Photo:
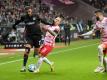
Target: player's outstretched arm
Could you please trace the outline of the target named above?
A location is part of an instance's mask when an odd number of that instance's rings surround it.
[[[49,29],[47,31],[54,36],[57,36],[58,32],[57,31],[53,31]]]
[[[88,36],[93,34],[94,32],[94,30],[92,30],[90,31],[80,35],[77,35],[81,37],[82,36]]]
[[[21,19],[16,21],[15,20],[15,24],[13,24],[12,29],[15,30],[16,30],[16,25],[20,24],[19,23],[24,21],[24,17],[21,17]]]
[[[45,20],[41,19],[41,23],[45,24],[46,25],[52,25],[52,23],[50,23]]]
[[[38,16],[37,16],[39,21],[44,24],[47,25],[52,25],[54,23],[46,22],[48,21],[41,18]]]

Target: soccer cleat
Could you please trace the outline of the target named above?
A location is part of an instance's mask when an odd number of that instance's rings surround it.
[[[105,69],[101,66],[99,66],[93,71],[96,72],[103,72],[104,70]]]
[[[19,71],[22,72],[26,72],[26,68],[25,67],[21,67],[23,68]]]
[[[54,62],[52,62],[50,66],[51,70],[52,73],[54,70]]]
[[[104,73],[107,72],[107,70],[106,69],[102,69],[100,72],[100,73]]]
[[[107,70],[104,70],[104,72],[107,72]]]
[[[107,72],[105,71],[107,70],[103,69],[99,72],[102,73]]]
[[[32,72],[36,73],[39,73],[39,69],[37,69]]]

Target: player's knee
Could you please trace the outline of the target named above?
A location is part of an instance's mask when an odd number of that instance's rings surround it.
[[[30,53],[30,47],[25,47],[26,56],[27,55]]]
[[[98,52],[98,57],[100,57],[104,55],[100,53],[99,54]]]
[[[105,57],[104,56],[104,60],[107,64],[107,58]]]
[[[28,57],[28,54],[26,52],[24,55],[24,58]]]
[[[98,47],[98,56],[103,56],[104,54],[102,53],[104,53],[103,49],[104,50],[102,46],[100,44]]]
[[[39,53],[38,56],[39,58],[42,57],[41,53]]]
[[[31,45],[30,44],[26,44],[25,47],[27,47],[31,48]]]
[[[98,47],[98,50],[102,50],[103,48],[100,44]]]
[[[39,63],[40,65],[43,60],[42,56],[41,58],[40,56],[38,64]]]

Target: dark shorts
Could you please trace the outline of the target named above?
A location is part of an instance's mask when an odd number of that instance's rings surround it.
[[[26,43],[30,44],[32,47],[39,48],[40,46],[40,41],[42,37],[40,36],[26,36],[25,39],[26,39]]]
[[[105,54],[106,56],[107,52],[107,49],[105,49],[104,51],[103,49],[103,54]]]

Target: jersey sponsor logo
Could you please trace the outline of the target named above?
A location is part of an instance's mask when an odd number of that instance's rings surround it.
[[[33,16],[33,20],[36,20],[35,16],[34,18]]]
[[[27,25],[32,25],[36,23],[34,22],[31,22],[27,23]]]

